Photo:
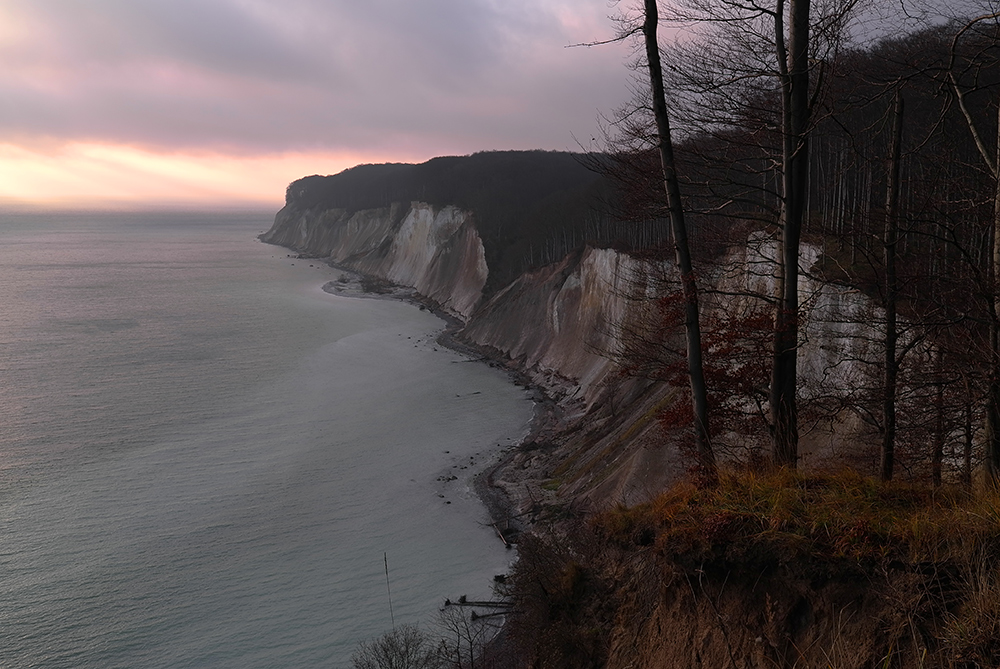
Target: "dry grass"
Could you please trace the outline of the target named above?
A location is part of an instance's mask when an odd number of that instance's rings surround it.
[[[717,487],[705,489],[681,483],[647,504],[600,513],[556,538],[526,538],[511,579],[514,607],[518,612],[509,625],[512,642],[539,667],[600,667],[635,661],[675,662],[667,666],[704,666],[687,657],[692,644],[721,662],[728,656],[716,641],[724,637],[729,655],[761,653],[781,666],[871,667],[937,669],[1000,667],[1000,495],[995,491],[972,492],[956,487],[932,489],[901,483],[887,484],[849,472],[831,475],[751,471],[725,474]],[[674,638],[687,638],[690,644],[677,646]]]
[[[716,488],[700,489],[683,483],[643,506],[615,508],[593,519],[598,532],[618,545],[654,545],[672,559],[744,561],[758,559],[783,561],[802,558],[848,564],[883,564],[890,560],[914,563],[955,561],[965,563],[984,551],[1000,548],[1000,496],[994,491],[974,493],[958,487],[932,489],[899,483],[885,483],[850,472],[833,475],[806,475],[788,469],[769,473],[743,472],[724,475]]]
[[[767,473],[745,472],[726,474],[715,488],[703,489],[687,484],[675,487],[649,503],[631,508],[616,508],[593,518],[596,535],[626,551],[651,546],[671,564],[699,571],[712,564],[730,569],[784,564],[825,576],[860,575],[865,583],[880,583],[885,595],[894,600],[895,621],[872,620],[896,646],[890,646],[883,666],[914,666],[959,669],[1000,666],[1000,494],[994,489],[971,491],[958,487],[927,488],[901,483],[885,483],[850,472],[833,475],[811,475],[785,470]]]
[[[970,564],[970,568],[964,571],[964,582],[961,586],[964,596],[962,603],[946,620],[942,635],[942,644],[957,667],[994,667],[1000,665],[1000,575],[997,571],[996,554],[985,555],[977,562]]]

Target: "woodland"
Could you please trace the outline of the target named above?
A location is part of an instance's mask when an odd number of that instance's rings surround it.
[[[680,277],[660,298],[663,321],[687,322],[686,376],[692,381],[694,431],[707,426],[696,450],[709,484],[715,475],[710,445],[714,436],[733,429],[737,404],[761,418],[757,429],[770,435],[772,464],[795,467],[798,425],[818,413],[851,411],[881,436],[878,474],[884,482],[899,476],[937,486],[947,481],[971,484],[975,471],[993,485],[1000,473],[1000,337],[1000,191],[998,187],[999,13],[931,22],[927,15],[896,17],[911,29],[863,43],[860,38],[884,20],[851,2],[689,2],[666,9],[668,24],[696,31],[697,37],[645,50],[635,67],[653,83],[609,121],[606,152],[590,164],[614,184],[616,219],[670,221],[671,238],[641,251],[675,257]],[[843,329],[865,339],[864,348],[879,355],[852,361],[867,369],[851,392],[836,398],[821,389],[803,394],[795,363],[801,310],[810,297],[799,293],[799,273],[855,289],[873,304],[863,315],[843,313]],[[719,273],[724,250],[755,235],[773,239],[780,249],[774,260],[775,291],[740,300],[740,314],[717,307],[733,295],[713,295],[713,285],[697,279]],[[643,17],[621,16],[622,38],[639,36],[656,45],[656,2],[645,2]],[[621,356],[647,368],[653,363],[677,379],[678,365],[640,345],[627,347]],[[806,267],[799,256],[804,243],[820,251],[816,263]],[[699,313],[698,301],[710,301],[717,308]]]
[[[647,0],[617,16],[618,36],[635,45],[635,100],[607,117],[603,150],[577,158],[600,179],[576,183],[592,213],[495,238],[521,272],[585,242],[669,262],[648,327],[624,334],[614,355],[626,373],[670,382],[691,392],[659,416],[663,429],[691,455],[689,480],[645,504],[562,518],[523,537],[518,564],[496,589],[508,621],[498,637],[490,625],[454,622],[440,647],[417,635],[427,666],[644,667],[997,667],[1000,662],[1000,266],[1000,9],[987,1],[955,9],[851,0]],[[846,390],[802,380],[798,358],[810,296],[799,291],[803,275],[845,288],[868,306],[836,316],[838,331],[856,339],[864,355],[838,361],[859,370]],[[851,418],[872,437],[825,471],[798,471],[800,435],[821,420]],[[767,292],[724,293],[711,278],[726,273],[727,249],[764,239],[773,253]],[[419,666],[371,663],[375,642],[360,649],[355,666]],[[380,640],[392,652],[395,634]],[[806,246],[816,262],[802,263]],[[456,650],[445,659],[434,647]]]

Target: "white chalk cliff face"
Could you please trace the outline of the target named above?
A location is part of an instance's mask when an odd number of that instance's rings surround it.
[[[538,381],[549,387],[560,387],[583,400],[587,408],[595,400],[602,381],[616,368],[610,357],[622,323],[628,321],[637,305],[629,299],[634,278],[642,273],[641,262],[614,250],[588,247],[556,263],[522,275],[483,304],[463,331],[463,335],[478,344],[489,346],[520,362],[522,367]]]
[[[343,266],[402,285],[409,286],[440,304],[443,309],[465,320],[469,318],[479,303],[488,274],[482,242],[473,224],[471,215],[454,207],[435,208],[422,202],[350,213],[344,210],[302,211],[286,207],[279,212],[271,230],[261,237],[264,241],[288,247],[302,253],[328,258]]]
[[[482,292],[489,274],[482,240],[476,230],[473,214],[456,208],[416,202],[350,213],[343,210],[302,211],[286,207],[277,214],[274,226],[261,239],[305,253],[328,258],[341,265],[418,291],[466,323],[462,335],[476,344],[488,346],[508,356],[541,383],[576,395],[590,405],[596,390],[614,367],[608,356],[623,325],[646,321],[650,303],[634,299],[671,269],[610,249],[585,248],[556,263],[525,273],[487,299]],[[810,278],[809,272],[821,250],[805,244],[801,256],[800,302],[804,305],[799,366],[804,393],[814,386],[852,388],[873,354],[868,350],[876,332],[858,333],[859,324],[877,321],[877,309],[856,291]],[[776,288],[775,267],[776,241],[762,234],[754,234],[745,246],[731,249],[708,280],[728,295],[773,295]],[[711,300],[706,300],[706,317],[711,318]]]
[[[557,263],[524,274],[484,302],[483,289],[489,274],[483,244],[475,228],[473,214],[453,207],[436,208],[428,204],[416,202],[350,213],[343,210],[303,211],[286,207],[277,214],[274,226],[261,239],[307,254],[329,258],[335,263],[397,284],[412,287],[466,323],[462,335],[473,343],[491,347],[517,361],[538,382],[584,399],[588,405],[593,398],[592,392],[614,367],[604,352],[611,350],[618,326],[636,306],[628,297],[631,279],[642,272],[639,261],[613,250],[588,248]]]
[[[848,390],[857,387],[864,377],[871,375],[878,361],[879,353],[875,344],[881,336],[879,323],[884,321],[884,311],[856,288],[826,282],[815,276],[812,270],[822,255],[822,248],[813,244],[803,243],[800,249],[799,301],[801,314],[798,364],[800,392],[804,397],[837,389]],[[762,302],[758,296],[775,296],[778,288],[777,275],[779,244],[775,237],[762,233],[752,233],[744,246],[732,247],[717,265],[724,269],[710,278],[713,286],[726,295],[730,304],[742,301],[745,306],[755,303],[759,309]]]
[[[641,502],[648,490],[660,489],[686,467],[672,447],[664,445],[654,419],[661,407],[686,397],[686,390],[639,378],[623,379],[612,355],[623,332],[662,326],[653,298],[673,272],[672,264],[639,259],[612,249],[583,248],[557,262],[524,273],[491,295],[482,294],[490,271],[473,214],[454,207],[438,207],[416,202],[360,211],[283,209],[262,239],[307,254],[329,258],[338,264],[418,291],[464,322],[460,337],[508,357],[517,367],[559,400],[565,420],[587,416],[586,426],[603,425],[573,444],[582,444],[576,454],[559,456],[579,461],[580,479],[572,480],[572,470],[564,476],[566,494],[596,494],[601,500]],[[811,278],[808,273],[822,250],[804,245],[801,258],[800,300],[803,306],[799,362],[801,397],[844,395],[870,384],[879,310],[858,291]],[[704,296],[705,320],[713,318],[713,299],[726,299],[731,307],[742,300],[769,308],[758,296],[774,294],[776,242],[763,235],[752,235],[747,244],[730,249],[705,279],[727,297]],[[803,465],[820,461],[843,444],[855,443],[869,428],[844,413],[802,435]],[[606,468],[586,464],[608,458]],[[536,468],[546,471],[556,466],[549,462]],[[684,336],[680,323],[673,337]]]

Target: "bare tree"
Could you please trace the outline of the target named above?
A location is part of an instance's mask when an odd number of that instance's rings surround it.
[[[796,393],[797,375],[799,250],[808,190],[808,132],[810,120],[809,61],[810,0],[789,0],[787,48],[783,23],[784,0],[778,0],[775,16],[775,39],[781,95],[782,159],[782,184],[781,251],[779,273],[780,294],[776,312],[770,399],[773,433],[773,459],[776,465],[795,467],[798,459],[798,435]]]
[[[771,378],[769,396],[772,437],[772,459],[776,465],[795,467],[798,461],[797,360],[799,341],[799,260],[800,244],[807,211],[810,178],[808,138],[814,126],[814,112],[823,91],[826,68],[842,44],[857,0],[834,0],[819,3],[819,11],[813,15],[811,0],[682,0],[674,7],[673,19],[679,22],[695,22],[705,28],[705,38],[678,46],[680,57],[671,72],[687,95],[688,126],[727,141],[769,143],[777,137],[779,149],[774,157],[780,177],[777,184],[770,182],[763,167],[760,187],[765,194],[762,203],[775,198],[780,212],[776,221],[780,236],[780,251],[777,259]],[[734,135],[732,129],[740,127],[743,131]]]
[[[642,28],[649,74],[653,110],[657,132],[657,141],[673,239],[676,261],[680,275],[685,308],[684,312],[688,374],[694,418],[696,445],[701,476],[709,483],[717,482],[717,469],[709,429],[709,410],[702,354],[702,342],[698,301],[698,289],[691,257],[673,146],[669,115],[667,110],[657,32],[659,18],[656,0],[644,0],[644,20]]]
[[[417,627],[412,625],[402,625],[376,639],[361,643],[352,656],[352,666],[356,669],[441,669],[445,666],[433,641]]]
[[[439,649],[439,654],[446,666],[456,669],[491,669],[501,663],[491,653],[490,643],[499,632],[506,615],[506,611],[494,611],[484,614],[463,610],[462,607],[450,606],[442,610],[438,623],[442,633]]]
[[[898,330],[897,326],[898,276],[896,271],[898,232],[900,173],[904,104],[901,89],[897,87],[895,94],[892,137],[890,150],[886,202],[886,219],[883,239],[885,278],[885,312],[883,415],[883,438],[881,464],[881,479],[886,482],[893,478],[896,431],[896,397],[899,363],[897,359]]]
[[[687,380],[690,390],[692,423],[694,429],[698,476],[702,483],[713,486],[718,480],[717,464],[711,436],[708,392],[705,377],[699,303],[699,289],[693,264],[674,148],[670,117],[668,110],[658,36],[659,12],[656,0],[643,0],[642,21],[635,21],[635,15],[624,13],[616,18],[619,25],[618,35],[610,41],[623,41],[642,33],[643,59],[635,65],[637,70],[645,69],[648,74],[648,94],[639,93],[640,101],[632,108],[619,112],[621,124],[618,129],[626,138],[605,138],[610,145],[617,145],[609,160],[603,157],[591,161],[591,168],[608,175],[627,199],[626,189],[640,194],[638,200],[645,200],[649,192],[645,183],[635,190],[636,177],[643,181],[651,172],[645,169],[650,137],[643,113],[650,107],[655,128],[651,138],[659,161],[657,196],[653,202],[637,203],[633,201],[628,206],[635,210],[651,207],[659,219],[664,209],[670,222],[670,238],[679,275],[684,306],[683,313],[686,346]],[[658,331],[657,336],[663,338],[665,334]]]
[[[966,70],[972,70],[977,74],[982,65],[978,60],[996,58],[989,54],[990,47],[997,47],[1000,13],[996,12],[976,17],[966,23],[956,32],[952,46],[952,56],[948,71],[950,84],[984,164],[994,178],[995,186],[993,201],[992,250],[989,276],[991,283],[988,303],[989,321],[989,388],[987,396],[984,459],[986,478],[994,486],[1000,482],[1000,291],[997,284],[1000,279],[1000,125],[997,129],[997,142],[991,151],[970,108],[969,91],[979,88],[978,75],[971,83],[964,81],[957,69],[960,58],[959,50],[965,36],[975,35],[975,29],[983,24],[991,26],[989,33],[979,33],[980,45],[971,58],[965,58]],[[1000,123],[1000,106],[996,120]]]

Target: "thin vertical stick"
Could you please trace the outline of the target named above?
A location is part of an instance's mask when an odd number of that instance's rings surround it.
[[[395,630],[394,617],[392,604],[387,559],[387,552],[384,552],[384,559],[386,579],[387,590],[391,621],[393,630]]]

